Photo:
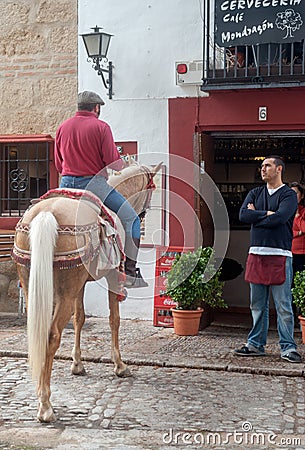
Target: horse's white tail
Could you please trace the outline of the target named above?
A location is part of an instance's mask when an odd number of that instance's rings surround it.
[[[45,361],[49,338],[49,334],[52,320],[53,306],[53,257],[58,231],[58,224],[55,218],[51,212],[40,212],[32,221],[30,227],[30,238],[31,264],[29,280],[28,305],[28,323],[27,327],[28,333],[28,344],[29,364],[33,380],[38,380]]]

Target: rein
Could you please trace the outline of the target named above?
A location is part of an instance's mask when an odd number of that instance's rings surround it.
[[[124,172],[124,168],[122,171],[115,174],[117,176],[114,182],[110,182],[111,186],[120,191],[119,186],[123,186],[126,182],[126,195],[123,193],[142,221],[146,213],[146,211],[150,206],[152,193],[156,186],[153,180],[155,173],[152,173],[151,168],[135,163],[125,169],[130,171],[128,172]],[[138,189],[130,188],[128,183],[139,183]],[[131,196],[133,200],[129,200]]]
[[[143,220],[145,216],[146,212],[150,207],[152,195],[153,191],[157,188],[153,180],[153,176],[149,168],[145,166],[140,166],[141,173],[142,172],[143,172],[147,179],[147,183],[145,186],[143,183],[143,187],[142,192],[144,191],[146,193],[146,197],[144,203],[142,207],[142,211],[138,214],[141,220]]]

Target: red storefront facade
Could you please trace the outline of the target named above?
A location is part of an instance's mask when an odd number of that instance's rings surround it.
[[[275,136],[292,135],[302,135],[305,131],[305,88],[292,88],[282,89],[259,89],[228,91],[215,91],[210,93],[209,97],[197,98],[181,98],[169,99],[169,152],[194,161],[194,133],[208,134],[213,133],[232,133],[235,137],[238,133],[257,136],[257,133]],[[182,245],[181,236],[175,229],[175,225],[171,222],[170,231],[172,245]],[[194,200],[194,191],[190,188],[182,195],[193,205]],[[259,121],[259,109],[263,105],[267,110],[267,120]],[[179,187],[179,181],[172,179],[170,189],[181,194]]]
[[[304,177],[305,135],[305,87],[297,88],[251,89],[211,91],[208,97],[194,98],[181,98],[169,99],[169,152],[191,160],[200,165],[203,160],[207,173],[213,178],[224,198],[228,208],[230,223],[230,238],[227,256],[238,260],[244,267],[249,243],[249,229],[238,222],[237,211],[246,193],[251,187],[260,182],[258,171],[262,157],[272,154],[278,154],[286,159],[286,173],[285,182],[302,181]],[[191,186],[182,185],[180,180],[170,178],[170,190],[182,196],[195,210],[199,217],[203,233],[203,245],[209,245],[213,243],[209,232],[210,224],[196,198],[196,194]],[[248,296],[247,287],[241,275],[238,279],[228,283],[228,293],[229,304],[240,308]],[[169,225],[170,245],[184,246],[185,233],[176,218],[170,217]],[[191,217],[187,227],[187,233],[193,233],[195,243],[197,230]],[[266,115],[261,121],[260,108],[264,108]],[[196,152],[196,142],[200,148]]]

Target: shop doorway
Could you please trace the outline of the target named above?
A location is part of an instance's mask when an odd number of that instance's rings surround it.
[[[292,181],[305,182],[305,131],[294,133],[235,133],[229,132],[225,133],[217,132],[200,134],[199,157],[199,165],[203,161],[207,173],[212,177],[221,193],[227,208],[230,222],[230,239],[226,257],[236,260],[244,267],[246,261],[250,238],[248,225],[241,223],[238,218],[239,210],[248,191],[254,187],[262,184],[260,173],[261,162],[268,155],[279,155],[284,159],[286,166],[284,178],[284,183],[291,183]],[[248,284],[244,282],[244,272],[235,279],[225,283],[224,296],[232,311],[241,312],[249,307],[249,289]],[[204,202],[200,201],[199,213],[200,221],[204,237],[204,245],[210,245],[213,240],[213,223],[212,218]]]

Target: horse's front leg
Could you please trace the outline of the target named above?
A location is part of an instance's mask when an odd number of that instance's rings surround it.
[[[110,282],[109,277],[107,277],[108,283],[109,308],[110,310],[109,322],[111,330],[111,349],[112,359],[114,363],[114,372],[117,376],[122,377],[127,377],[132,375],[127,365],[122,361],[120,352],[119,347],[119,332],[120,320],[119,303],[117,299],[117,294],[111,290],[111,281],[113,282],[113,276],[117,278],[117,274],[115,271],[115,276],[113,273],[111,277],[112,279]]]
[[[82,289],[79,294],[75,301],[74,318],[74,326],[75,338],[74,345],[71,356],[73,361],[71,366],[71,370],[72,374],[77,375],[87,375],[83,364],[81,360],[81,354],[80,343],[81,331],[85,321],[85,316],[83,300],[84,289]]]

